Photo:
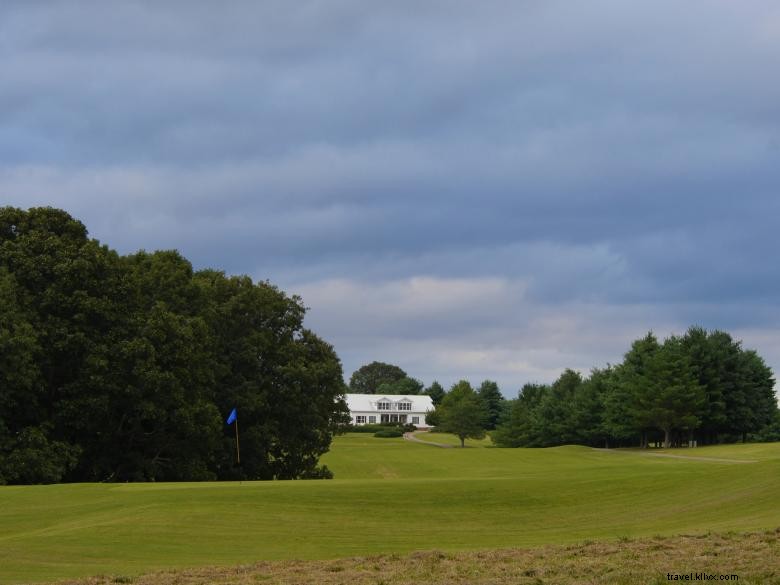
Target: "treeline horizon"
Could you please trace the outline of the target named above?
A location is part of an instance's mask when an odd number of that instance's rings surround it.
[[[247,276],[227,276],[219,270],[193,270],[191,263],[176,251],[139,252],[123,256],[88,236],[87,227],[64,211],[52,208],[19,209],[0,207],[0,483],[20,484],[86,481],[153,481],[318,478],[333,475],[317,463],[346,419],[342,366],[332,346],[303,326],[305,309],[299,296],[289,296],[268,282],[254,282]],[[241,464],[237,466],[235,436],[224,420],[237,407],[240,430]]]
[[[375,361],[361,367],[352,374],[349,383],[351,392],[374,394],[425,394],[430,396],[435,406],[458,411],[457,422],[441,417],[438,409],[425,417],[429,423],[465,438],[482,436],[488,430],[494,443],[501,447],[545,447],[573,444],[607,447],[620,446],[647,446],[652,442],[668,446],[687,445],[691,440],[701,445],[742,440],[780,440],[780,412],[775,394],[773,373],[755,350],[747,350],[727,332],[691,326],[683,336],[672,335],[661,344],[652,332],[634,342],[620,364],[592,369],[588,377],[568,368],[551,384],[527,383],[519,391],[516,399],[505,399],[495,381],[485,380],[477,387],[462,378],[447,391],[436,380],[428,387],[396,365]],[[452,409],[462,398],[465,404]]]
[[[780,415],[775,394],[773,373],[755,350],[746,350],[726,332],[693,326],[682,336],[672,335],[661,343],[652,332],[633,342],[622,363],[592,370],[590,376],[584,377],[578,372],[567,368],[553,384],[525,384],[518,393],[518,397],[506,403],[502,419],[491,437],[499,447],[545,447],[572,444],[608,447],[617,446],[648,446],[652,441],[666,447],[690,444],[693,440],[702,445],[743,440],[763,432],[762,439],[780,440]]]

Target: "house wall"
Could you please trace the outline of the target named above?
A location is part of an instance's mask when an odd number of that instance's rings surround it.
[[[428,426],[426,423],[424,412],[406,411],[402,412],[394,411],[390,412],[384,411],[380,412],[376,411],[355,411],[350,412],[352,425],[356,425],[358,424],[356,420],[357,416],[366,416],[366,423],[359,423],[362,424],[370,424],[370,417],[376,417],[375,424],[379,424],[381,421],[381,414],[403,414],[407,415],[407,423],[411,424],[412,417],[420,416],[420,422],[415,425],[419,428],[423,428]]]

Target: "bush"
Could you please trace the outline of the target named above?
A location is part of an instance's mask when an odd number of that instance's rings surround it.
[[[381,423],[379,424],[369,424],[350,426],[346,432],[369,433],[374,433],[390,429],[406,429],[398,423]]]
[[[373,437],[384,438],[396,438],[404,436],[404,430],[400,428],[392,428],[378,431],[374,433]]]
[[[0,452],[0,479],[3,483],[18,484],[47,484],[60,482],[68,471],[76,465],[80,451],[78,447],[62,442],[49,440],[44,430],[38,427],[28,427],[23,430],[12,445],[10,453],[4,456]]]
[[[301,479],[333,479],[334,475],[332,471],[325,465],[319,466],[309,470],[304,471],[301,475]]]

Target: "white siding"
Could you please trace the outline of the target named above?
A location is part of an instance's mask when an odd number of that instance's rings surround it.
[[[366,424],[370,424],[370,417],[376,417],[376,423],[380,423],[382,415],[406,415],[406,424],[412,424],[412,417],[419,417],[419,422],[414,424],[419,428],[427,427],[426,418],[426,413],[435,409],[429,396],[405,395],[380,395],[358,394],[347,394],[345,398],[351,415],[352,424],[357,424],[357,416],[365,416]],[[380,401],[390,403],[390,410],[379,410],[377,406]],[[410,410],[403,410],[398,407],[398,403],[411,403]]]

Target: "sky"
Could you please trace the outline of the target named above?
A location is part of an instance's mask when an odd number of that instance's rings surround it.
[[[213,268],[272,282],[309,306],[305,324],[336,347],[347,379],[356,368],[375,360],[396,364],[426,384],[493,379],[510,398],[526,382],[552,382],[566,367],[584,372],[620,361],[633,340],[652,330],[662,339],[694,325],[725,330],[754,350],[777,372],[780,367],[780,192],[780,4],[773,0],[704,2],[599,0],[393,1],[340,0],[181,2],[74,0],[0,3],[0,205],[59,207],[83,221],[93,237],[121,252],[176,248],[198,268]]]

